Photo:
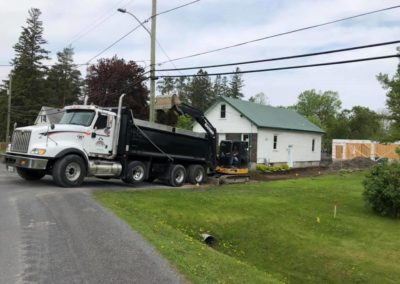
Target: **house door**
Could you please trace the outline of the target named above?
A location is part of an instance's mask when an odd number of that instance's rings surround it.
[[[288,158],[287,163],[290,168],[294,167],[293,166],[293,145],[288,145],[287,151],[288,153]]]

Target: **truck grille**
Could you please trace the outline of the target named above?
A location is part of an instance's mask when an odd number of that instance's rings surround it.
[[[29,131],[15,130],[12,137],[11,146],[11,151],[14,152],[27,153],[29,145],[30,135],[31,137],[31,131]]]

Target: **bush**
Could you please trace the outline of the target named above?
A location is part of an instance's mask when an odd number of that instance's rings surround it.
[[[375,212],[383,216],[388,216],[396,218],[400,218],[400,163],[399,162],[379,164],[373,167],[370,171],[363,183],[365,188],[363,195],[366,200]]]
[[[259,171],[266,173],[271,172],[286,171],[290,169],[288,165],[286,164],[279,165],[273,166],[269,166],[262,164],[257,164],[256,169]]]

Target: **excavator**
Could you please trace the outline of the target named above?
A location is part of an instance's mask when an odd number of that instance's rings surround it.
[[[222,184],[229,183],[236,183],[247,182],[249,179],[249,174],[248,165],[249,161],[248,152],[248,142],[235,140],[224,140],[220,142],[219,147],[217,147],[217,132],[215,128],[205,116],[203,112],[185,103],[181,102],[177,95],[173,95],[171,99],[171,109],[179,115],[188,115],[201,125],[206,132],[206,137],[210,140],[211,153],[212,157],[211,158],[214,168],[213,176],[218,179],[218,183]]]

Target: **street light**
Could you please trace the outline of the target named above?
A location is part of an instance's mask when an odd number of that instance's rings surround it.
[[[156,32],[156,0],[152,0],[152,7],[151,28],[150,32],[145,25],[133,14],[123,8],[118,8],[117,11],[123,13],[129,14],[138,22],[140,26],[142,26],[151,37],[151,49],[150,54],[151,52],[150,65],[150,102],[149,121],[154,123],[155,119],[155,112],[154,108],[155,102],[155,54]]]

